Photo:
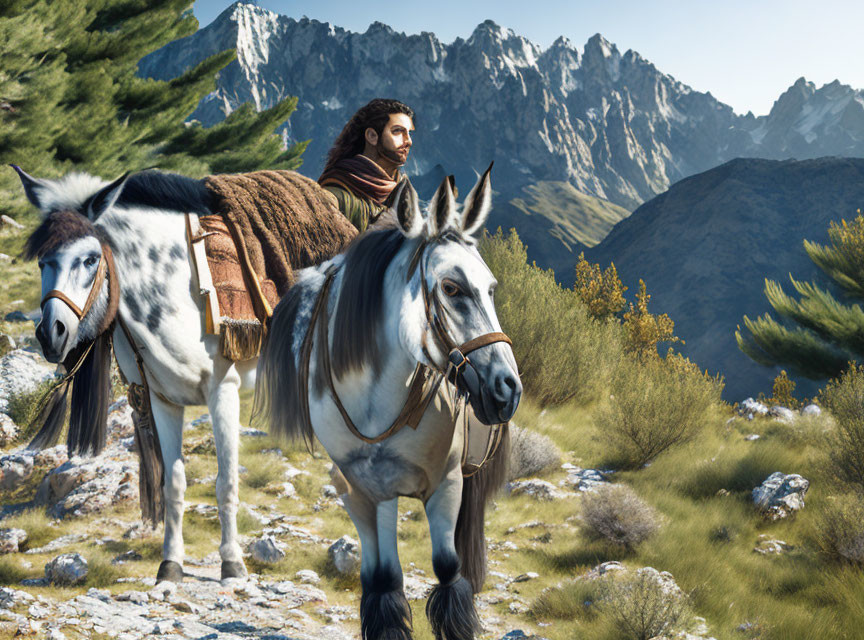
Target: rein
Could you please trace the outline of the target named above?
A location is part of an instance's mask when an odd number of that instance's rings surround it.
[[[452,340],[437,297],[430,301],[437,289],[431,294],[427,289],[423,256],[429,242],[424,242],[418,248],[411,261],[407,278],[409,281],[419,264],[426,320],[444,352],[449,354],[447,368],[443,370],[436,366],[427,349],[424,336],[423,352],[434,368],[418,363],[412,376],[407,398],[398,416],[384,432],[374,437],[367,437],[359,431],[339,398],[332,375],[328,334],[329,322],[327,298],[338,268],[330,268],[314,304],[309,326],[302,345],[300,375],[302,409],[306,423],[312,425],[308,400],[310,361],[316,327],[318,336],[324,378],[334,401],[347,428],[355,437],[368,444],[376,444],[394,435],[407,425],[417,428],[432,399],[437,393],[444,379],[455,384],[458,377],[469,374],[479,380],[467,355],[480,348],[499,342],[505,342],[512,345],[510,338],[502,332],[491,332],[474,338],[459,346]],[[492,437],[481,464],[486,462],[496,451],[501,439],[500,427]],[[459,414],[458,409],[453,416],[454,426]],[[433,313],[432,304],[437,306],[439,312]],[[467,415],[465,427],[467,432]]]

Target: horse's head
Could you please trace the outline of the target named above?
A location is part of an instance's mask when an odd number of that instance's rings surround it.
[[[408,182],[403,183],[395,199],[394,212],[398,227],[410,242],[411,254],[402,282],[407,284],[403,298],[399,333],[403,345],[417,360],[444,371],[450,364],[458,365],[457,386],[466,393],[477,417],[486,424],[506,422],[514,414],[521,396],[522,386],[509,340],[502,334],[494,304],[495,278],[479,254],[473,235],[482,228],[491,207],[490,166],[468,195],[461,210],[457,209],[450,181],[445,179],[434,195],[425,218],[420,213],[416,194]],[[465,363],[461,351],[468,355]]]
[[[45,214],[42,222],[27,240],[24,257],[39,260],[42,286],[42,318],[36,329],[36,334],[48,362],[62,362],[75,347],[89,343],[106,330],[116,312],[117,288],[116,277],[109,273],[112,260],[110,250],[91,221],[114,203],[122,187],[122,180],[103,186],[89,181],[85,188],[63,197],[64,187],[78,182],[51,181],[32,178],[16,167],[31,202]],[[92,191],[82,201],[77,202],[88,191]]]

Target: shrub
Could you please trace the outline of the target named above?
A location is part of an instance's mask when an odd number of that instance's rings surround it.
[[[659,528],[658,517],[654,509],[643,501],[627,485],[606,485],[584,495],[582,505],[582,513],[583,529],[591,538],[604,539],[614,544],[631,548],[649,538]]]
[[[56,380],[50,379],[42,382],[28,391],[9,396],[6,413],[15,423],[22,428],[18,439],[23,441],[35,435],[35,432],[31,433],[30,424],[36,418],[40,402],[53,387],[57,384]]]
[[[603,607],[612,618],[621,635],[620,638],[630,640],[648,640],[673,631],[688,618],[689,611],[686,597],[680,592],[665,585],[651,572],[644,570],[607,582],[607,589],[604,595]]]
[[[514,230],[506,238],[500,230],[493,236],[486,235],[480,242],[480,252],[499,282],[496,298],[496,309],[503,330],[510,336],[526,394],[542,406],[561,404],[571,400],[583,405],[596,401],[608,387],[613,373],[621,356],[621,326],[613,322],[599,322],[592,319],[586,306],[574,291],[562,288],[556,281],[553,271],[545,271],[527,262],[527,251]]]
[[[590,315],[596,319],[605,319],[614,317],[625,307],[624,293],[627,289],[621,281],[613,263],[603,271],[598,264],[590,264],[584,257],[584,253],[580,253],[575,270],[575,278],[573,290],[586,306]]]
[[[820,394],[820,402],[835,418],[836,428],[829,438],[830,473],[842,483],[851,485],[859,491],[864,491],[864,367],[851,362],[849,367],[840,377],[829,382]]]
[[[648,307],[650,296],[647,291],[644,281],[639,280],[639,291],[636,295],[636,304],[630,303],[628,311],[623,314],[622,318],[625,331],[625,348],[628,352],[643,357],[658,357],[657,345],[661,342],[684,342],[674,335],[674,321],[666,314],[656,315],[649,312]]]
[[[793,396],[796,385],[794,381],[789,378],[785,370],[781,370],[780,374],[773,380],[771,404],[775,404],[792,409],[799,409],[801,405],[800,401]]]
[[[721,383],[702,375],[694,375],[686,369],[676,369],[666,366],[665,361],[638,358],[625,361],[617,370],[612,383],[613,393],[608,402],[600,406],[595,413],[595,421],[601,434],[605,437],[617,462],[625,467],[637,468],[652,460],[670,448],[691,440],[700,430],[712,406],[720,402]]]
[[[824,507],[816,520],[815,529],[815,540],[818,547],[823,554],[836,560],[864,567],[864,498],[859,494],[853,494],[832,499]]]
[[[530,430],[510,425],[510,444],[509,479],[513,480],[537,474],[544,470],[560,463],[560,451],[553,441],[548,437]]]
[[[544,590],[531,605],[531,615],[538,620],[558,619],[565,620],[577,619],[582,620],[589,620],[597,617],[598,609],[597,604],[603,591],[603,585],[597,580],[576,579]]]

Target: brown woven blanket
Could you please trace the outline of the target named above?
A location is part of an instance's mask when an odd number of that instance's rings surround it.
[[[357,231],[336,207],[335,199],[315,182],[292,171],[259,171],[254,173],[209,176],[204,182],[214,197],[214,207],[221,220],[202,215],[200,220],[204,230],[214,234],[205,239],[210,269],[218,296],[222,321],[221,331],[223,355],[233,360],[242,360],[257,356],[263,338],[264,324],[278,301],[294,283],[293,271],[320,263],[339,253],[356,236]],[[230,234],[234,247],[226,236]]]

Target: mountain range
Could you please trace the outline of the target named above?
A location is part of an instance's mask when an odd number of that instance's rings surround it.
[[[632,49],[624,53],[597,33],[579,50],[562,36],[546,49],[489,20],[479,25],[469,37],[444,44],[429,32],[408,36],[376,21],[363,33],[354,33],[328,23],[284,16],[251,4],[237,3],[228,8],[212,24],[145,57],[138,66],[141,75],[163,79],[173,78],[210,55],[229,48],[237,49],[237,60],[221,72],[216,91],[204,99],[192,117],[207,125],[218,121],[247,100],[261,110],[292,94],[299,97],[299,108],[290,121],[285,135],[292,140],[312,139],[304,157],[309,175],[320,171],[327,148],[352,113],[371,98],[389,94],[411,104],[417,112],[416,144],[407,171],[420,176],[440,166],[468,182],[494,158],[499,185],[507,183],[509,191],[540,182],[567,182],[580,192],[632,210],[681,179],[741,156],[777,159],[864,155],[864,93],[836,82],[818,89],[802,78],[780,96],[768,116],[740,115],[708,93],[698,92],[662,72]]]
[[[828,221],[852,216],[864,199],[859,189],[861,162],[822,156],[864,157],[864,92],[835,81],[819,88],[802,77],[779,97],[768,115],[738,114],[710,94],[696,91],[660,70],[632,49],[624,53],[597,33],[580,49],[562,37],[545,49],[489,20],[477,26],[469,37],[444,44],[430,32],[406,36],[377,21],[360,34],[324,22],[280,15],[251,4],[236,3],[206,27],[147,56],[139,64],[140,75],[162,79],[175,77],[209,56],[233,47],[238,58],[221,72],[215,89],[190,117],[208,127],[247,101],[262,110],[293,94],[299,97],[298,109],[281,131],[288,142],[311,139],[300,171],[314,178],[320,173],[327,148],[356,109],[374,97],[398,97],[416,109],[414,145],[406,170],[424,198],[444,175],[453,173],[464,192],[494,159],[493,185],[497,192],[489,226],[515,227],[538,265],[554,268],[560,280],[568,284],[579,251],[604,265],[614,261],[629,287],[645,278],[654,311],[669,313],[687,344],[681,349],[704,367],[725,373],[730,398],[770,389],[771,372],[756,366],[737,351],[732,333],[744,314],[756,316],[768,309],[761,291],[764,276],[784,280],[789,270],[801,279],[818,275],[801,248],[801,239],[823,240]]]

